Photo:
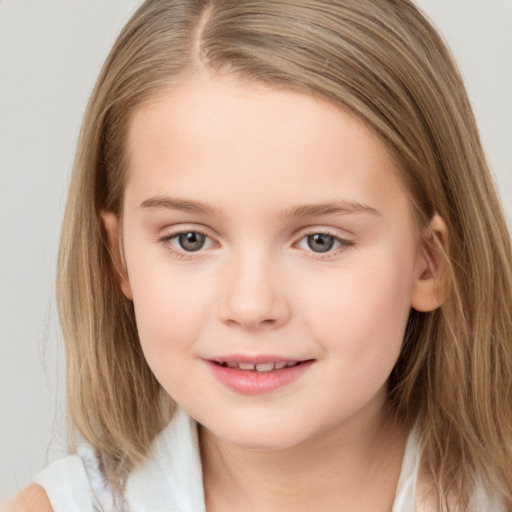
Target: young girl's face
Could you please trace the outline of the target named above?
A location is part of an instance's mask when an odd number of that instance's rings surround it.
[[[396,165],[384,146],[358,119],[310,96],[245,84],[226,78],[196,78],[140,108],[132,118],[128,137],[129,165],[122,220],[122,236],[127,273],[121,287],[134,304],[140,341],[149,365],[165,390],[220,441],[248,448],[275,449],[289,447],[331,431],[365,427],[381,419],[386,393],[386,382],[399,354],[410,307],[423,308],[429,266],[420,248],[409,200],[396,173]],[[117,229],[115,217],[104,215],[111,234]]]

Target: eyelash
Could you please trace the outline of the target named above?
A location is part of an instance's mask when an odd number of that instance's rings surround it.
[[[192,233],[202,236],[206,239],[211,241],[213,245],[220,245],[204,232],[196,229],[192,229],[188,230],[181,231],[167,235],[161,238],[160,241],[168,250],[171,253],[178,259],[183,260],[191,258],[197,253],[202,252],[203,248],[202,247],[196,251],[187,251],[184,249],[178,249],[172,242],[173,240],[178,239],[182,235],[186,235]]]
[[[301,237],[299,241],[294,244],[294,246],[299,246],[304,240],[307,245],[308,241],[308,238],[318,235],[328,236],[333,239],[333,243],[338,246],[334,249],[330,248],[323,253],[314,251],[310,248],[305,250],[310,253],[315,255],[314,257],[319,260],[328,261],[338,257],[341,253],[346,251],[354,246],[354,242],[340,237],[328,230],[319,230],[306,233]]]
[[[322,235],[327,236],[333,239],[333,243],[339,246],[335,249],[330,248],[323,253],[314,251],[310,249],[303,249],[314,255],[316,259],[326,261],[331,260],[336,257],[342,252],[346,251],[354,246],[354,242],[340,237],[326,230],[321,230],[317,231],[312,231],[303,235],[299,240],[292,245],[295,247],[300,247],[300,243],[307,240],[309,236]],[[193,258],[196,254],[206,250],[202,247],[195,251],[188,251],[182,248],[177,248],[171,241],[178,240],[180,236],[193,233],[201,236],[210,241],[212,246],[218,246],[220,245],[204,232],[196,229],[197,230],[187,230],[181,231],[165,236],[158,240],[178,259],[183,260]]]

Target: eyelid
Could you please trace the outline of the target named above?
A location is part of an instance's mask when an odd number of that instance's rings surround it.
[[[212,236],[207,232],[211,231],[203,227],[191,224],[189,225],[169,226],[164,229],[165,233],[158,237],[158,241],[168,249],[172,253],[180,259],[191,258],[198,257],[211,248],[220,247],[221,244]],[[340,235],[339,230],[318,226],[310,226],[301,230],[299,235],[295,237],[295,241],[292,246],[300,249],[316,259],[324,260],[333,259],[354,246],[355,242],[348,237]],[[195,251],[187,251],[182,249],[170,242],[182,234],[190,233],[191,232],[200,234],[210,241],[209,247],[202,247]],[[323,253],[300,247],[299,244],[308,237],[316,234],[323,234],[334,238],[338,246]]]

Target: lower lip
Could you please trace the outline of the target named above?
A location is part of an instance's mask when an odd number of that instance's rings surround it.
[[[208,361],[213,373],[217,379],[231,389],[240,393],[249,394],[261,394],[270,392],[282,387],[296,380],[304,374],[309,368],[313,361],[305,361],[299,365],[266,372],[247,371],[225,367],[211,361]]]

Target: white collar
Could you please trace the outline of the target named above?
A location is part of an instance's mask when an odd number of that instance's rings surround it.
[[[128,476],[125,491],[125,500],[131,512],[205,512],[205,507],[202,478],[202,473],[196,423],[188,414],[178,407],[171,422],[155,439],[150,450],[148,459]]]

